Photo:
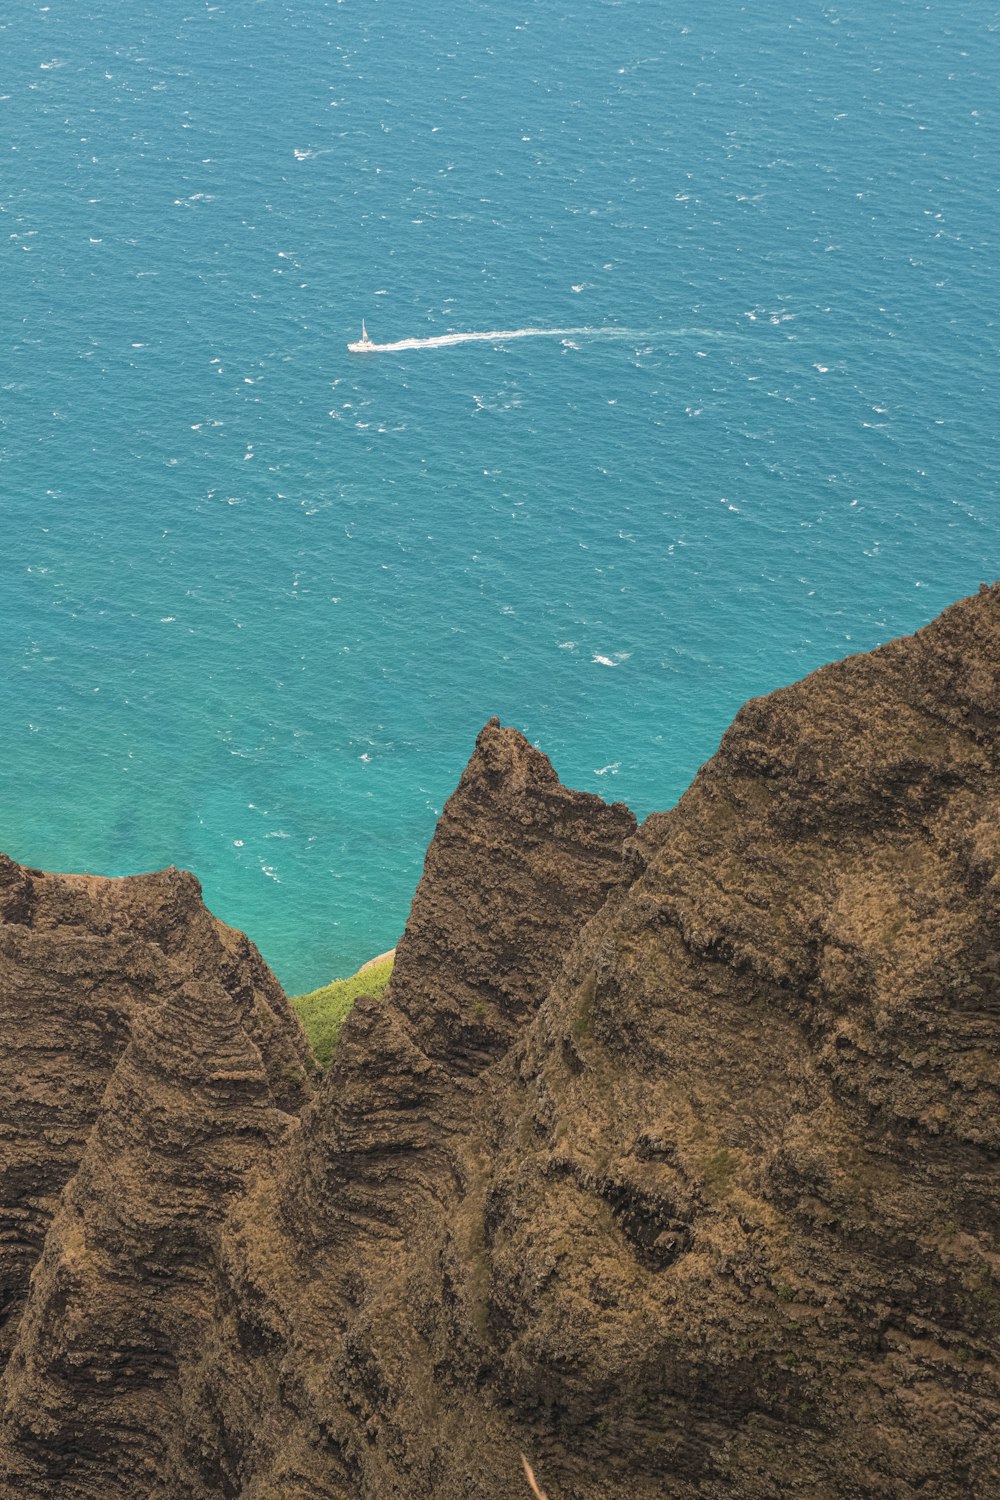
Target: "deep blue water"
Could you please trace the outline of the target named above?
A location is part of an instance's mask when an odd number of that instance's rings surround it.
[[[690,5],[676,0],[423,0],[220,0],[23,2],[0,11],[0,516],[3,534],[0,846],[27,863],[116,874],[176,863],[195,870],[216,913],[249,932],[291,991],[314,986],[391,944],[401,929],[435,819],[490,714],[518,726],[551,756],[563,780],[648,812],[674,802],[744,699],[922,624],[1000,569],[996,425],[1000,8],[960,3]],[[604,330],[351,357],[362,316],[379,342],[527,327]]]

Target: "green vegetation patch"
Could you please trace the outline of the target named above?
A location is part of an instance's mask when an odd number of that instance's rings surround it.
[[[313,992],[292,998],[291,1002],[299,1017],[319,1065],[326,1067],[334,1052],[342,1024],[359,995],[381,996],[392,973],[394,960],[390,957],[383,962],[364,969],[349,978],[335,980]]]
[[[731,1186],[731,1179],[737,1167],[737,1161],[733,1153],[726,1147],[721,1147],[702,1157],[699,1164],[704,1177],[711,1188],[721,1196],[726,1196]]]

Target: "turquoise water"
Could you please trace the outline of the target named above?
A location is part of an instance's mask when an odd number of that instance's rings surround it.
[[[546,750],[564,780],[647,812],[674,802],[744,699],[912,628],[1000,571],[996,436],[1000,9],[952,3],[691,6],[672,0],[425,0],[425,4],[65,0],[0,14],[0,247],[0,512],[3,529],[0,846],[27,863],[116,874],[175,863],[195,870],[216,913],[249,932],[291,991],[311,987],[390,945],[400,931],[435,820],[485,720],[496,712]],[[349,356],[363,318],[379,343],[524,327],[586,331]]]

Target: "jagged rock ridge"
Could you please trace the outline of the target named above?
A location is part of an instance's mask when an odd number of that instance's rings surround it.
[[[216,921],[203,907],[199,885],[192,875],[174,869],[112,881],[86,876],[55,876],[24,868],[0,854],[0,1184],[0,1367],[5,1361],[12,1328],[16,1326],[28,1277],[41,1251],[60,1192],[78,1166],[112,1071],[124,1052],[135,1020],[197,974],[232,998],[251,1037],[267,1045],[271,1081],[281,1106],[296,1110],[308,1093],[308,1046],[277,982],[247,938]]]
[[[202,988],[173,955],[169,983],[147,981],[141,1006],[117,1008],[99,1108],[96,1081],[46,1182],[42,1217],[16,1221],[32,1190],[32,1120],[21,1121],[11,1223],[32,1222],[13,1259],[22,1271],[45,1236],[24,1312],[13,1304],[0,1463],[9,1490],[31,1497],[480,1500],[525,1492],[517,1452],[528,1451],[553,1500],[679,1497],[988,1497],[1000,1492],[998,1169],[1000,588],[956,605],[923,631],[747,705],[677,808],[635,829],[628,811],[567,790],[521,736],[491,723],[440,822],[386,999],[357,1004],[319,1091],[307,1100],[296,1028],[257,969],[256,1000],[199,965]],[[33,956],[20,949],[29,875],[5,866],[3,941],[20,966],[2,990],[8,1038],[42,1030],[52,988],[22,991],[50,963],[42,934]],[[98,965],[133,922],[125,904],[111,914],[96,882],[81,934]],[[87,1018],[94,993],[68,974],[55,1009]],[[0,1097],[8,1141],[18,1111]]]

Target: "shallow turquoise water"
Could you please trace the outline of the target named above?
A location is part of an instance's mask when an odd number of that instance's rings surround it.
[[[349,970],[398,936],[434,822],[486,718],[496,712],[547,750],[564,780],[647,812],[675,801],[744,699],[917,626],[1000,570],[996,431],[1000,9],[946,4],[843,5],[686,7],[669,0],[391,5],[373,0],[136,4],[58,0],[1,17],[0,513],[3,529],[0,846],[25,862],[119,874],[173,862],[194,869],[215,912],[249,932],[293,992]],[[379,342],[522,327],[605,330],[350,357],[362,316]]]

